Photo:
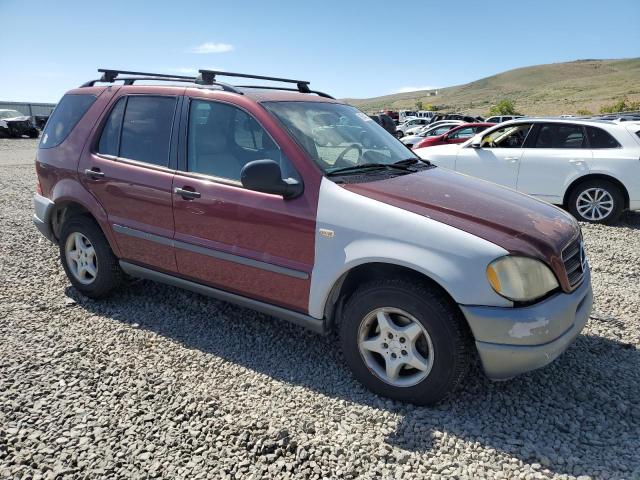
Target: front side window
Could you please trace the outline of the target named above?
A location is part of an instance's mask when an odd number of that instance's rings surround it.
[[[590,147],[594,149],[611,148],[617,148],[621,145],[607,132],[600,128],[588,126],[587,125],[586,129]]]
[[[47,122],[42,135],[39,148],[51,148],[61,144],[84,115],[96,99],[96,95],[86,94],[68,94],[63,97],[54,110],[51,116]]]
[[[454,139],[459,138],[469,138],[474,135],[475,131],[475,127],[467,127],[458,130],[450,134],[449,137],[450,138]]]
[[[410,158],[417,158],[411,151],[365,114],[352,106],[335,103],[308,101],[310,102],[268,102],[262,103],[281,123],[297,142],[324,172],[328,173],[339,168],[370,163],[378,163],[390,164]]]
[[[534,147],[537,148],[586,148],[583,128],[579,125],[558,123],[552,124],[543,124],[540,129]]]
[[[531,128],[532,124],[520,124],[516,125],[509,125],[492,131],[482,137],[481,147],[486,148],[521,148],[524,143]]]
[[[297,176],[292,166],[270,136],[256,120],[242,109],[225,103],[200,100],[193,100],[190,107],[189,116],[187,165],[189,171],[240,182],[242,168],[248,163],[254,160],[270,159],[279,163],[284,178]]]

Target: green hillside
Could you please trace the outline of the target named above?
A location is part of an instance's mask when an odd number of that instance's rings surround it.
[[[541,65],[515,69],[463,85],[438,89],[438,96],[427,96],[427,91],[408,92],[366,99],[347,99],[348,102],[367,112],[371,112],[386,108],[396,109],[407,108],[414,108],[416,101],[422,101],[424,105],[441,105],[448,111],[463,111],[475,114],[486,115],[490,107],[503,99],[510,99],[514,101],[519,112],[530,115],[547,115],[574,114],[583,108],[597,114],[602,105],[611,104],[624,97],[631,101],[640,101],[640,58],[619,60],[581,60],[564,63]]]

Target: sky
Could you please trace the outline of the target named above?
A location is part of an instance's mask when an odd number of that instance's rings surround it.
[[[462,84],[518,67],[580,59],[627,58],[640,57],[640,0],[483,0],[393,2],[389,0],[203,1],[130,1],[0,0],[0,101],[56,102],[67,90],[97,76],[97,67],[192,75],[198,67],[309,80],[312,87],[340,98],[365,98],[409,90]]]

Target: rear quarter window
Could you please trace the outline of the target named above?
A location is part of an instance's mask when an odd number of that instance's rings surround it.
[[[609,133],[602,129],[597,127],[587,126],[586,129],[590,147],[594,149],[611,148],[617,148],[621,146],[616,139],[612,137]]]
[[[67,94],[59,102],[48,121],[43,132],[39,148],[52,148],[57,146],[62,143],[91,106],[96,99],[96,95],[84,94]]]

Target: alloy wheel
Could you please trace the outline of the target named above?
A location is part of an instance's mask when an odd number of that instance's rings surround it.
[[[73,232],[67,238],[65,245],[65,256],[69,269],[76,280],[85,285],[89,285],[96,279],[98,270],[97,259],[94,247],[86,236],[78,232]]]
[[[434,352],[432,340],[424,326],[412,315],[402,310],[390,307],[376,308],[364,317],[360,325],[358,335],[358,346],[360,354],[368,369],[378,378],[388,384],[398,387],[409,387],[417,384],[428,376],[433,366],[434,358]]]
[[[614,201],[612,195],[606,190],[602,188],[594,187],[593,188],[589,188],[580,193],[576,200],[576,208],[579,214],[585,219],[592,221],[601,221],[610,215],[614,208]]]

